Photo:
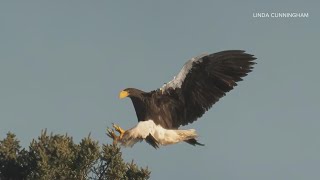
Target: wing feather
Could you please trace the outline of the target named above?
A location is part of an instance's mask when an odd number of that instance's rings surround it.
[[[193,122],[203,115],[210,108],[222,97],[236,86],[238,81],[242,81],[242,78],[246,76],[253,68],[255,57],[240,50],[232,50],[228,51],[224,51],[208,55],[203,55],[193,58],[185,63],[183,67],[176,77],[171,81],[163,86],[157,93],[161,96],[171,96],[171,105],[178,107],[166,106],[162,106],[164,111],[168,113],[179,113],[179,117],[172,115],[168,117],[173,119],[165,120],[171,122],[171,128],[177,128],[182,125],[186,125]],[[172,102],[173,101],[180,101],[178,102]],[[175,116],[175,119],[171,118]]]

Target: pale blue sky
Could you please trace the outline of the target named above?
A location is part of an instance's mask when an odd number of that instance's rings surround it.
[[[147,91],[155,89],[172,79],[188,59],[205,52],[209,53],[230,49],[242,49],[256,56],[258,64],[250,75],[199,120],[186,128],[195,128],[200,134],[199,142],[206,143],[206,147],[193,147],[187,144],[180,144],[155,150],[145,143],[140,143],[130,149],[123,149],[123,156],[128,161],[134,159],[141,166],[149,166],[154,180],[169,179],[269,180],[283,180],[320,179],[320,154],[320,123],[319,46],[320,38],[319,1],[289,1],[285,2],[271,1],[259,2],[247,1],[110,1],[16,1],[0,1],[0,134],[1,140],[8,131],[15,132],[24,147],[45,128],[55,133],[69,133],[77,142],[91,132],[92,137],[103,143],[112,142],[105,134],[105,128],[115,122],[128,129],[138,123],[130,99],[118,100],[119,91],[127,87],[136,87]],[[253,12],[309,12],[309,18],[252,18]]]

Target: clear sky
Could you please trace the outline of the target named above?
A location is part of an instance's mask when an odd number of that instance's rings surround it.
[[[90,134],[101,143],[111,143],[104,130],[114,122],[125,128],[130,128],[138,122],[130,99],[118,100],[118,92],[127,87],[134,87],[148,91],[158,88],[173,78],[187,60],[202,53],[208,53],[231,49],[241,49],[255,55],[258,63],[252,73],[232,91],[220,101],[198,121],[184,128],[195,128],[200,135],[199,141],[207,145],[203,147],[194,147],[184,143],[155,150],[144,142],[123,150],[123,155],[127,162],[133,159],[141,166],[148,166],[155,180],[168,179],[271,180],[283,180],[320,179],[320,153],[320,119],[319,50],[320,34],[319,1],[268,1],[262,2],[246,1],[109,1],[71,1],[16,1],[0,1],[0,134],[1,140],[8,131],[15,132],[24,148],[46,128],[51,132],[72,135],[76,142]],[[299,12],[309,13],[309,18],[254,18],[252,13]]]

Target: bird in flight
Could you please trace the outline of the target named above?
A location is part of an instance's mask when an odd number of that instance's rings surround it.
[[[177,128],[192,123],[198,119],[227,93],[235,87],[238,81],[242,81],[242,78],[246,76],[253,68],[255,57],[240,50],[229,50],[216,53],[197,56],[186,62],[180,72],[169,82],[165,84],[159,89],[148,92],[133,88],[127,88],[121,91],[119,95],[120,100],[128,96],[131,99],[138,119],[138,124],[132,128],[127,130],[122,129],[120,126],[113,124],[113,129],[107,128],[107,135],[112,138],[114,144],[119,143],[124,146],[131,147],[136,143],[144,140],[155,148],[159,148],[160,145],[166,145],[175,144],[181,142],[185,142],[194,145],[204,145],[195,140],[198,136],[194,129],[181,130]],[[119,135],[114,132],[117,131]]]

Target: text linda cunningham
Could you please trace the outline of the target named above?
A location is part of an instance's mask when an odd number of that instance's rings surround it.
[[[309,13],[302,13],[290,12],[292,13],[288,12],[284,13],[274,12],[270,13],[266,12],[256,13],[257,12],[253,13],[253,17],[256,18],[307,18],[309,17]]]

